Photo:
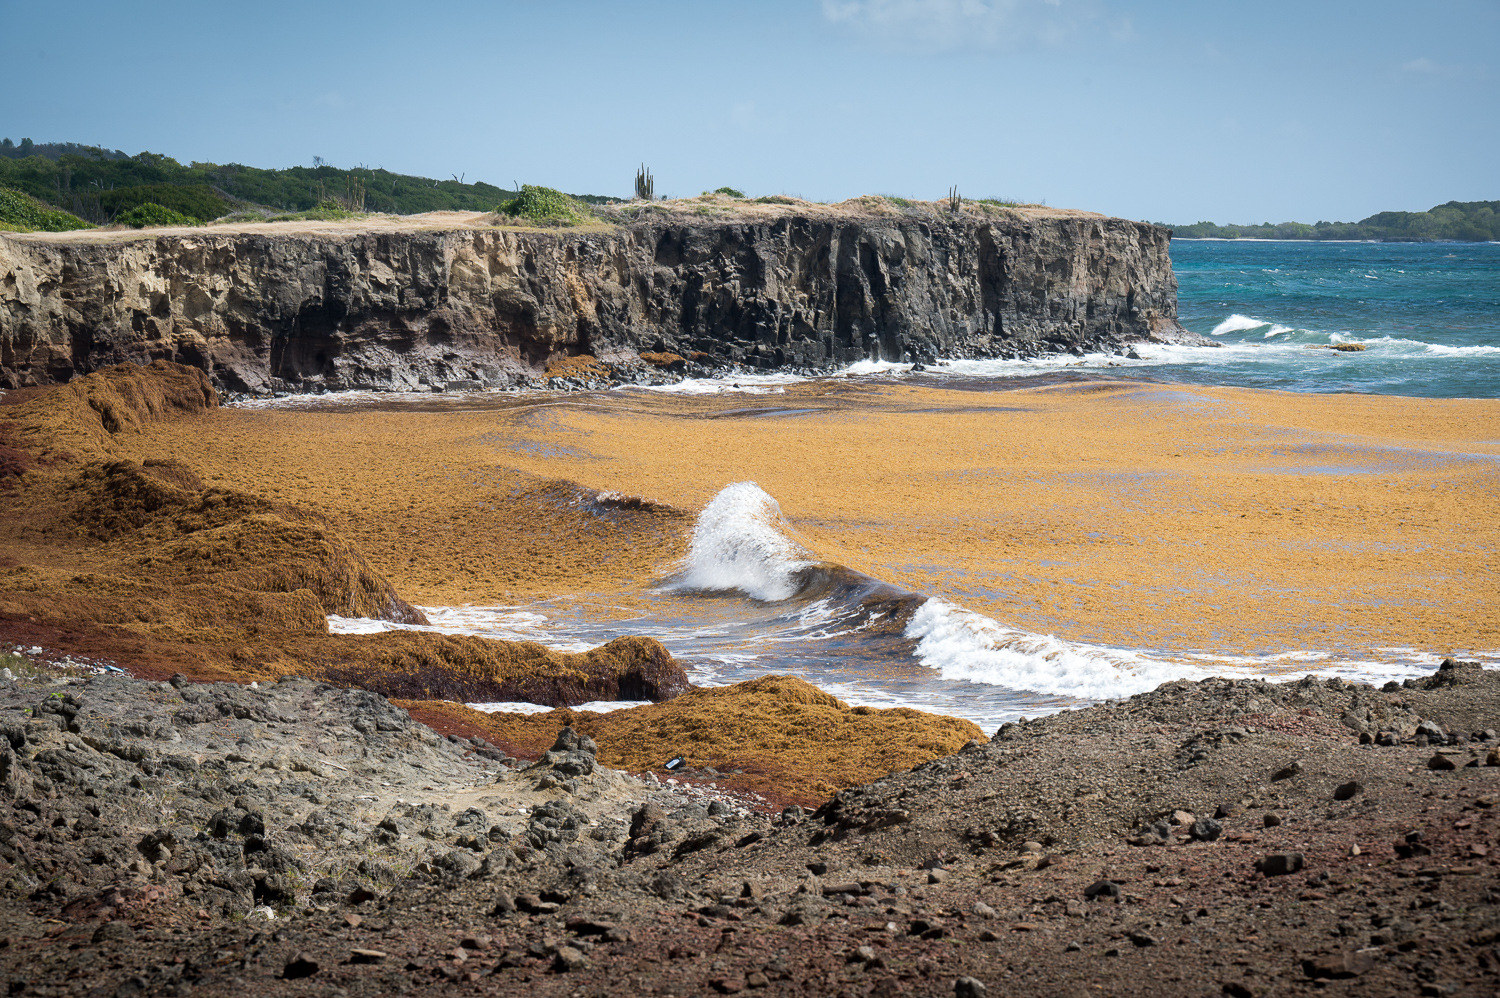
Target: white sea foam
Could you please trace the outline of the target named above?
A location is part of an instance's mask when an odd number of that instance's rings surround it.
[[[914,365],[911,363],[868,359],[855,362],[837,372],[836,375],[849,376],[859,376],[879,374],[899,374],[909,372]]]
[[[938,671],[942,678],[1086,699],[1110,699],[1150,690],[1164,682],[1182,678],[1202,678],[1210,673],[1192,664],[1157,661],[1134,652],[1063,641],[1049,635],[1039,635],[1008,628],[987,617],[937,598],[930,598],[919,607],[907,625],[904,636],[917,642],[914,653],[921,663]]]
[[[554,650],[568,652],[581,652],[589,650],[601,643],[578,640],[544,615],[515,607],[417,607],[428,617],[429,625],[408,624],[370,618],[349,618],[330,614],[327,619],[330,634],[371,634],[394,630],[407,630],[446,634],[463,634],[508,641],[537,641]]]
[[[1361,341],[1368,346],[1379,346],[1399,353],[1440,357],[1467,357],[1500,355],[1500,346],[1490,345],[1469,345],[1459,346],[1429,343],[1423,341],[1398,337],[1382,336]]]
[[[731,393],[756,394],[773,394],[784,393],[786,385],[798,383],[809,379],[803,376],[788,374],[745,374],[708,378],[691,378],[669,384],[655,385],[621,385],[615,390],[642,390],[662,393],[692,395],[707,395]]]
[[[1281,681],[1308,675],[1377,684],[1430,674],[1440,657],[1412,649],[1374,648],[1381,658],[1342,658],[1323,651],[1297,651],[1259,655],[1186,654],[1170,657],[1068,641],[1009,628],[985,616],[934,597],[919,607],[906,627],[905,636],[917,642],[914,655],[944,679],[973,682],[1045,694],[1093,700],[1122,698],[1154,689],[1162,683],[1178,679],[1200,680],[1210,676]],[[1463,657],[1478,659],[1488,669],[1500,665],[1495,654],[1466,652]]]
[[[705,591],[739,591],[760,601],[773,602],[791,598],[797,590],[796,573],[807,566],[806,552],[787,535],[778,502],[752,482],[738,482],[723,488],[699,515],[684,565],[669,587]]]
[[[553,707],[526,702],[477,702],[467,704],[470,708],[487,713],[499,712],[510,713],[532,714],[552,711]],[[646,705],[652,701],[595,701],[582,704],[572,705],[567,709],[599,713],[607,713],[616,710]]]

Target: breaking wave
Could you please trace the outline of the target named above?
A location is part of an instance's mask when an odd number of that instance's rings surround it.
[[[723,488],[699,515],[683,567],[668,587],[706,591],[738,591],[763,602],[778,602],[796,595],[801,587],[799,573],[812,565],[805,550],[789,537],[777,501],[752,482],[738,482]]]
[[[1049,635],[1038,635],[1005,627],[992,619],[937,598],[929,598],[914,612],[904,634],[917,642],[914,653],[921,663],[938,671],[943,679],[968,681],[1042,693],[1090,699],[1118,698],[1150,690],[1162,683],[1181,678],[1202,678],[1209,672],[1194,666],[1153,660],[1138,653],[1064,641]]]
[[[1214,336],[1220,336],[1235,332],[1245,332],[1266,327],[1265,338],[1292,332],[1294,328],[1269,321],[1239,314],[1232,314],[1213,328],[1210,334]]]

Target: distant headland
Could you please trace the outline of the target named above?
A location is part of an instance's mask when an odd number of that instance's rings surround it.
[[[1359,240],[1408,242],[1458,241],[1481,242],[1500,240],[1500,201],[1457,202],[1450,201],[1423,212],[1390,211],[1377,213],[1357,222],[1336,222],[1320,221],[1314,224],[1295,222],[1225,225],[1202,221],[1189,225],[1158,224],[1173,230],[1173,238],[1202,239]]]

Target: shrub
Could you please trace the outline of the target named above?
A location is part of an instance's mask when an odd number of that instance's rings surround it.
[[[793,205],[799,202],[795,199],[779,195],[769,195],[754,199],[755,203],[768,204],[778,204]]]
[[[731,187],[726,186],[715,189],[712,193],[727,195],[731,197],[742,199],[746,196],[744,192]]]
[[[76,216],[50,207],[23,192],[7,188],[0,188],[0,226],[11,231],[67,231],[91,228],[89,224]]]
[[[523,185],[520,193],[517,197],[502,204],[495,210],[514,217],[523,217],[535,223],[549,223],[574,224],[581,220],[577,204],[570,197],[554,189],[532,185]]]
[[[882,196],[888,201],[902,208],[908,208],[912,207],[912,201],[906,198],[889,195]]]
[[[148,201],[125,212],[116,218],[116,223],[136,228],[174,226],[194,226],[203,224],[200,220]]]
[[[215,219],[233,210],[233,205],[206,184],[183,184],[163,183],[137,185],[102,191],[96,196],[107,217],[120,215],[140,205],[155,204],[194,219]]]

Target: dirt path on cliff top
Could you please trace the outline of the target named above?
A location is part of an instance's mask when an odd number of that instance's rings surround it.
[[[205,480],[320,509],[414,604],[504,604],[563,594],[594,594],[618,601],[660,577],[683,555],[697,510],[728,483],[752,479],[778,500],[789,524],[814,555],[918,592],[939,595],[1024,630],[1113,645],[1253,653],[1313,648],[1360,653],[1398,645],[1438,652],[1500,649],[1500,579],[1494,567],[1500,527],[1500,401],[1309,395],[1233,389],[1094,383],[978,391],[823,381],[758,395],[689,396],[635,391],[568,395],[477,396],[458,411],[403,401],[299,411],[231,409],[120,442],[145,457],[173,454],[199,470]],[[652,499],[668,507],[601,515],[579,486]]]

